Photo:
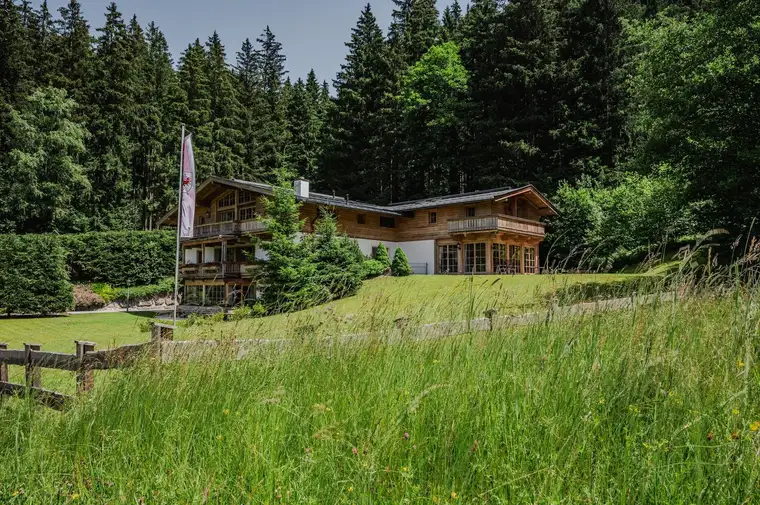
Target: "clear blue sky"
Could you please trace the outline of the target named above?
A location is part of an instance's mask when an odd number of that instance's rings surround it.
[[[198,38],[204,43],[216,29],[225,45],[228,60],[231,64],[245,37],[254,41],[268,24],[282,45],[287,58],[287,69],[292,79],[305,76],[312,67],[320,81],[326,80],[331,84],[346,54],[344,43],[348,41],[361,11],[368,0],[116,0],[117,5],[127,21],[135,14],[143,27],[154,20],[167,37],[175,64],[188,44]],[[105,9],[111,0],[80,0],[92,31],[103,25]],[[391,0],[371,0],[372,9],[382,29],[387,32],[393,6]],[[57,14],[57,9],[68,0],[48,0],[49,8]],[[448,2],[439,0],[439,10]]]

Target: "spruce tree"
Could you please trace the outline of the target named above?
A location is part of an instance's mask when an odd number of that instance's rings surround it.
[[[47,86],[55,82],[58,68],[58,53],[55,51],[57,42],[57,35],[55,31],[55,26],[53,18],[48,6],[47,0],[43,0],[39,10],[36,14],[31,35],[35,65],[34,79],[37,85],[42,86]]]
[[[362,12],[356,27],[352,30],[351,41],[346,44],[350,51],[334,83],[337,95],[330,123],[331,141],[326,153],[323,168],[323,178],[328,187],[362,200],[374,201],[383,200],[389,186],[386,165],[381,156],[381,115],[386,93],[392,88],[383,35],[368,4]]]
[[[60,19],[56,21],[56,30],[58,34],[56,52],[58,56],[56,77],[54,83],[57,87],[66,89],[69,95],[83,108],[87,108],[89,97],[87,87],[90,80],[93,76],[93,62],[92,39],[87,21],[83,17],[81,10],[81,5],[78,0],[70,0],[66,6],[59,9]]]
[[[94,227],[121,228],[131,228],[139,225],[139,208],[133,203],[132,160],[134,145],[131,135],[134,131],[132,122],[136,111],[136,99],[140,86],[141,69],[136,64],[137,60],[131,52],[133,48],[128,30],[115,3],[111,3],[107,8],[105,25],[97,30],[100,34],[97,40],[94,79],[89,83],[88,92],[91,106],[90,127],[92,135],[89,145],[90,159],[88,163],[87,172],[92,185],[92,197],[90,201],[90,210]]]
[[[257,66],[261,74],[265,108],[262,112],[262,120],[260,124],[260,139],[257,149],[257,155],[265,178],[271,181],[284,165],[284,154],[287,138],[287,133],[285,117],[285,105],[282,97],[284,84],[283,79],[287,72],[284,67],[285,57],[282,53],[282,44],[276,40],[275,36],[268,25],[257,41],[261,45],[257,53]]]
[[[20,104],[34,85],[33,78],[33,49],[29,31],[24,18],[28,16],[28,3],[20,7],[12,0],[0,0],[0,98],[10,104]]]
[[[215,31],[207,43],[207,57],[205,69],[207,75],[210,104],[210,123],[211,143],[210,147],[211,173],[228,178],[242,176],[243,135],[239,127],[243,118],[232,73],[226,63],[225,50],[217,33]]]
[[[458,0],[455,0],[453,4],[446,6],[443,13],[441,31],[441,37],[443,41],[453,41],[459,43],[461,42],[462,14],[461,6]]]
[[[401,247],[399,247],[395,250],[394,255],[392,265],[391,264],[392,275],[398,277],[404,276],[408,276],[412,274],[411,266],[410,266],[406,255]]]
[[[375,252],[375,257],[374,259],[382,264],[389,270],[391,266],[391,259],[387,249],[385,245],[381,242],[380,242]]]
[[[258,55],[250,39],[246,39],[237,53],[234,74],[238,82],[240,107],[242,116],[241,120],[243,157],[243,170],[242,177],[249,180],[261,180],[267,176],[259,157],[259,146],[262,137],[261,133],[267,109],[263,85],[263,80],[259,65]]]
[[[188,128],[188,133],[193,134],[194,151],[196,161],[197,181],[212,175],[211,168],[213,161],[210,153],[211,149],[212,139],[210,128],[210,117],[211,103],[208,76],[206,70],[206,51],[198,38],[194,43],[189,45],[180,58],[179,73],[180,85],[186,97],[187,101],[183,120]]]

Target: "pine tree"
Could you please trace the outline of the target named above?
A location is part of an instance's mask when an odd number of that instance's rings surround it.
[[[26,24],[28,13],[23,11],[13,0],[0,0],[0,99],[10,104],[20,104],[33,86],[33,55],[32,44]],[[24,4],[23,9],[28,9],[28,4]]]
[[[243,155],[243,170],[242,177],[249,180],[262,180],[266,175],[259,158],[259,144],[261,140],[261,125],[267,109],[263,87],[263,81],[260,69],[258,56],[250,39],[245,39],[236,57],[236,65],[234,69],[234,74],[238,82],[239,92],[239,100],[241,107],[241,120]]]
[[[81,12],[81,4],[76,0],[70,0],[67,6],[59,9],[60,19],[56,21],[58,35],[56,51],[58,55],[56,77],[54,82],[56,86],[67,90],[69,95],[83,108],[87,108],[89,99],[87,87],[94,71],[93,66],[92,38],[89,31],[89,26]]]
[[[18,110],[11,110],[8,127],[13,148],[8,155],[8,163],[4,170],[0,170],[0,190],[6,197],[0,211],[0,229],[6,232],[29,233],[78,231],[84,226],[82,216],[77,212],[78,204],[89,191],[89,183],[77,159],[84,151],[87,132],[83,126],[73,121],[76,104],[66,96],[66,91],[53,88],[40,88],[27,98]]]
[[[35,16],[33,29],[31,34],[35,66],[34,78],[36,83],[41,86],[47,86],[52,84],[56,78],[56,73],[59,66],[58,61],[59,54],[55,51],[57,41],[57,37],[54,21],[48,7],[47,0],[43,0],[39,11]]]
[[[244,150],[240,128],[240,124],[243,119],[232,74],[226,63],[225,50],[217,33],[215,31],[207,43],[207,53],[206,70],[208,82],[210,103],[210,127],[211,135],[210,156],[212,164],[210,168],[212,174],[229,178],[242,175],[242,155]]]
[[[385,245],[381,242],[380,242],[375,252],[375,259],[385,266],[388,270],[391,266],[391,259],[387,249]]]
[[[212,158],[210,154],[212,141],[210,127],[209,128],[211,103],[208,76],[206,70],[206,51],[198,38],[194,43],[189,45],[180,58],[179,73],[180,85],[187,99],[187,104],[184,111],[183,122],[187,125],[189,133],[193,135],[195,161],[196,159],[197,180],[201,180],[211,175]]]
[[[380,155],[381,127],[381,113],[386,93],[391,89],[390,74],[382,32],[368,4],[362,12],[356,27],[352,30],[351,41],[346,44],[350,51],[334,83],[337,95],[330,123],[331,144],[327,150],[323,167],[323,178],[329,187],[352,195],[357,199],[376,201],[385,199],[390,185],[385,162]]]
[[[289,139],[285,151],[285,163],[289,172],[313,180],[317,169],[317,165],[320,155],[320,143],[321,125],[318,110],[319,88],[309,90],[303,80],[299,78],[290,90],[287,105],[286,122],[287,120]],[[312,85],[317,83],[312,71],[309,75],[314,78]],[[312,94],[316,91],[317,95]]]
[[[141,195],[143,227],[147,229],[153,229],[156,219],[176,200],[175,180],[178,164],[178,155],[180,119],[184,114],[185,102],[186,98],[180,87],[177,74],[173,69],[172,60],[165,37],[156,25],[151,22],[148,27],[146,38],[148,49],[146,65],[146,90],[149,97],[148,122],[148,136],[143,140],[146,153],[146,162],[144,167],[133,167],[141,175]]]
[[[453,41],[459,43],[461,42],[462,16],[462,10],[458,0],[455,0],[454,3],[446,7],[443,13],[441,31],[441,37],[443,41]]]
[[[282,53],[282,46],[268,26],[264,32],[256,41],[261,45],[257,53],[257,66],[261,74],[265,108],[262,112],[262,116],[260,124],[260,139],[257,149],[257,155],[265,178],[271,181],[284,167],[284,154],[287,138],[287,132],[285,118],[285,105],[282,97],[284,84],[283,79],[287,72],[284,70],[285,57]]]
[[[408,276],[412,274],[412,271],[406,255],[401,247],[398,247],[395,251],[391,267],[392,275],[397,277],[404,276]]]
[[[546,187],[555,187],[560,179],[575,181],[584,173],[603,180],[615,180],[614,168],[618,163],[621,146],[625,142],[624,125],[625,95],[620,75],[624,62],[622,56],[623,36],[620,15],[623,2],[619,0],[585,0],[567,5],[561,17],[563,33],[560,50],[562,93],[566,108],[559,131],[561,145],[553,172],[545,178]]]
[[[96,45],[95,77],[89,84],[89,96],[92,109],[90,120],[90,129],[93,134],[89,146],[90,159],[87,168],[88,176],[92,184],[91,214],[94,227],[119,228],[131,228],[139,225],[139,210],[133,202],[132,170],[133,140],[131,136],[133,119],[136,111],[136,93],[139,89],[140,68],[135,66],[135,55],[131,54],[130,35],[115,2],[107,7],[105,26],[98,29],[99,35]]]

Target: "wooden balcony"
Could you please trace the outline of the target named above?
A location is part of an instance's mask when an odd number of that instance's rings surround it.
[[[218,236],[231,235],[237,235],[249,233],[258,233],[266,231],[265,224],[259,220],[253,220],[249,221],[212,223],[195,226],[193,239]]]
[[[514,233],[520,235],[527,235],[544,238],[545,232],[545,228],[543,223],[536,221],[510,216],[498,214],[498,215],[479,216],[475,217],[456,219],[452,219],[448,221],[449,232],[452,234],[460,234],[476,232],[503,232]]]
[[[201,280],[205,279],[218,280],[229,278],[248,278],[252,277],[255,265],[245,262],[222,262],[220,263],[186,264],[180,265],[180,271],[182,279]]]

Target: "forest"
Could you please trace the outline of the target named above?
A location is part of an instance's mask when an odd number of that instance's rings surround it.
[[[369,4],[358,14],[338,76],[288,76],[285,49],[268,26],[248,38],[236,52],[226,47],[218,34],[199,34],[175,60],[158,25],[125,15],[111,2],[102,20],[88,22],[77,0],[52,13],[45,2],[0,0],[0,233],[72,233],[113,230],[150,230],[176,199],[179,127],[183,122],[194,136],[198,179],[211,175],[273,182],[301,175],[319,190],[381,203],[503,186],[534,184],[557,204],[561,216],[551,224],[550,245],[563,255],[588,247],[605,260],[638,247],[721,227],[734,235],[747,234],[760,207],[760,0],[476,0],[439,6],[435,0],[381,0],[395,3],[390,27],[381,27]]]

